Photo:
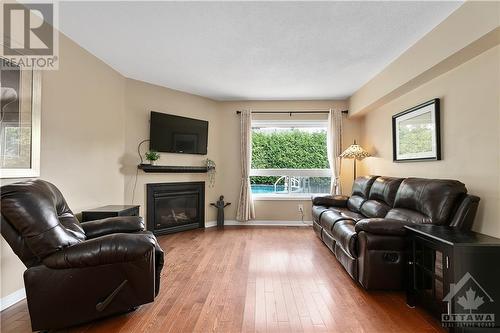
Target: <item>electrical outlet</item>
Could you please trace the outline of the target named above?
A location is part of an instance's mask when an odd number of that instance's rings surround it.
[[[303,212],[304,210],[304,208],[302,204],[299,204],[298,206],[298,210],[299,212]]]

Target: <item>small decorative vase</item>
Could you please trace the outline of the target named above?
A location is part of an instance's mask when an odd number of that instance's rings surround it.
[[[150,160],[150,165],[153,166],[157,163],[156,162],[155,160]]]

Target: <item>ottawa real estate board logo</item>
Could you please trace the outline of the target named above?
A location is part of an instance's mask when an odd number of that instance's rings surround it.
[[[494,300],[482,286],[477,281],[468,271],[457,284],[450,284],[450,292],[444,297],[443,301],[448,303],[448,313],[441,314],[442,326],[447,327],[495,327]]]
[[[13,64],[24,69],[49,70],[57,69],[58,63],[58,51],[57,12],[57,3],[45,2],[29,2],[31,3],[2,1],[0,16],[3,22],[0,26],[2,30],[0,44],[1,44],[0,65],[1,69],[9,69]]]

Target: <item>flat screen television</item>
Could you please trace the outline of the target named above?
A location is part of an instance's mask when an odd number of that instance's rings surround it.
[[[198,154],[207,155],[208,130],[208,121],[201,120],[178,116],[151,111],[150,126],[150,149],[160,152],[194,154]]]

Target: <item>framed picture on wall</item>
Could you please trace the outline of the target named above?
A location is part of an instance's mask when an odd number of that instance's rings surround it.
[[[34,177],[40,176],[40,129],[41,75],[39,71],[25,69],[12,62],[0,57],[0,178],[11,178]]]
[[[436,98],[399,113],[392,117],[393,157],[394,162],[441,160],[440,133],[440,100]]]

